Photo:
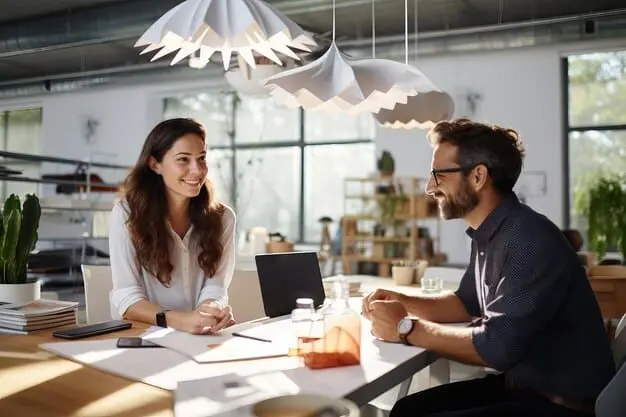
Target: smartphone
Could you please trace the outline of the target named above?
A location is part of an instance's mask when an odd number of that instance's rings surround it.
[[[67,339],[78,339],[114,332],[124,330],[132,327],[131,323],[118,320],[113,320],[94,324],[76,327],[69,329],[55,331],[51,334],[55,337]]]
[[[118,338],[117,343],[117,348],[161,348],[163,347],[149,340],[143,339],[140,337],[125,337],[123,338]]]

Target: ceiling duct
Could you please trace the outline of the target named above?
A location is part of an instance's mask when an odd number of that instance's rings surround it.
[[[419,53],[420,57],[449,53],[465,53],[503,50],[523,47],[542,46],[574,42],[622,39],[626,38],[626,8],[609,12],[602,12],[572,17],[497,25],[438,32],[423,33],[419,35]],[[221,77],[222,73],[217,65],[203,70],[190,69],[184,62],[174,67],[157,63],[134,65],[119,68],[12,81],[0,83],[0,99],[70,91],[96,86],[128,84],[148,82],[171,81],[173,78],[199,80],[215,77]],[[404,59],[404,36],[376,37],[377,58]],[[356,57],[367,57],[371,55],[371,39],[350,40],[338,43],[342,50]],[[126,15],[125,19],[135,22],[139,18]],[[137,0],[131,4],[146,3],[146,0]],[[101,33],[109,33],[102,25]],[[414,53],[411,46],[409,53]]]
[[[3,22],[0,26],[0,58],[26,54],[44,50],[51,50],[73,46],[85,45],[108,42],[136,37],[152,23],[172,7],[180,2],[180,0],[136,0],[132,2],[121,2],[60,12],[38,17],[10,22]]]

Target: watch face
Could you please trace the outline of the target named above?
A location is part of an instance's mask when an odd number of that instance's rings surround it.
[[[410,333],[413,327],[413,321],[408,318],[404,318],[399,322],[398,327],[398,333],[402,334],[406,334]]]

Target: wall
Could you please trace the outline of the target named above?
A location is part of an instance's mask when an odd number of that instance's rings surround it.
[[[527,148],[526,170],[544,170],[547,175],[547,192],[545,196],[529,198],[528,203],[560,225],[562,221],[562,186],[561,99],[559,62],[561,49],[557,47],[549,47],[464,55],[444,56],[420,59],[418,67],[441,88],[451,92],[458,101],[458,95],[469,89],[482,95],[474,118],[513,127],[521,133]],[[161,98],[169,93],[201,89],[217,85],[223,81],[204,82],[172,81],[166,84],[153,84],[93,89],[86,91],[30,98],[28,103],[40,103],[44,106],[42,148],[43,154],[81,158],[89,157],[89,152],[103,152],[114,156],[101,156],[96,159],[130,165],[135,160],[144,137],[161,115]],[[431,152],[422,132],[377,128],[377,149],[389,149],[395,157],[398,174],[428,176]],[[469,248],[462,221],[442,222],[442,248],[453,262],[466,262]],[[100,125],[90,146],[85,141],[82,126],[86,115],[99,119]],[[9,108],[26,104],[18,101],[0,103],[0,108]],[[460,109],[457,115],[467,114],[460,100],[457,105]]]
[[[440,88],[453,94],[457,109],[455,116],[468,115],[468,108],[464,104],[463,96],[467,90],[481,94],[473,119],[486,121],[514,128],[521,134],[527,153],[524,170],[545,171],[547,182],[546,196],[527,197],[527,203],[547,216],[559,226],[563,222],[562,199],[563,183],[562,152],[560,54],[556,48],[518,50],[479,54],[447,56],[420,60],[416,66]],[[395,156],[398,175],[415,175],[428,178],[430,167],[431,149],[422,131],[395,130],[379,127],[377,135],[377,151],[387,149]],[[466,262],[469,254],[469,242],[464,232],[466,225],[461,221],[442,221],[441,240],[442,247],[452,262],[459,263]]]

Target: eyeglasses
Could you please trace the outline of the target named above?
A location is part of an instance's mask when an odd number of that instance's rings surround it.
[[[482,163],[476,163],[478,164],[473,164],[456,167],[437,169],[431,170],[431,175],[433,178],[436,186],[439,186],[438,174],[447,173],[464,172],[469,172],[474,168],[479,165],[485,165]],[[488,171],[490,169],[487,167]]]

